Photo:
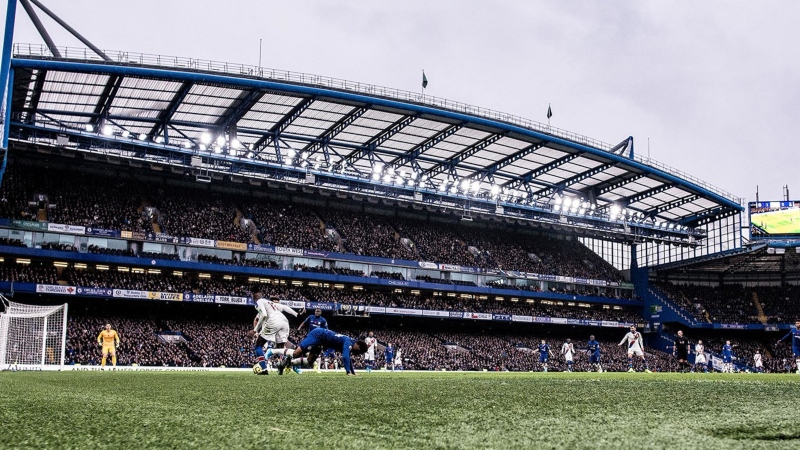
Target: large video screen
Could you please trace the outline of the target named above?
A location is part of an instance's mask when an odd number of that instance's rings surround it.
[[[800,201],[772,201],[768,202],[749,202],[749,208],[750,218],[751,238],[786,237],[800,237]]]

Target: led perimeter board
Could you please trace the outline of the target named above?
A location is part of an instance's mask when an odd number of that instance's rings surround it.
[[[751,239],[784,238],[800,238],[800,201],[769,201],[767,202],[751,202],[748,204],[749,208]]]

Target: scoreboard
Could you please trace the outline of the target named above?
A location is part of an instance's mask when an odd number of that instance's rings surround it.
[[[768,238],[800,238],[800,201],[768,201],[766,202],[749,202],[749,207],[751,239]]]

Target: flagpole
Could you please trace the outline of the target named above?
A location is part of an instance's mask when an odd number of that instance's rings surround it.
[[[423,70],[423,82],[421,90],[421,103],[424,103],[424,94],[425,84],[424,86],[425,75],[424,68]]]

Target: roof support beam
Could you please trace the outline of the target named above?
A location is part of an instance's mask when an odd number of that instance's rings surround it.
[[[240,96],[237,106],[230,108],[226,112],[222,114],[216,125],[220,130],[225,130],[231,126],[236,124],[252,108],[258,103],[263,96],[264,92],[256,89],[248,92],[243,92]]]
[[[555,160],[547,164],[530,171],[516,179],[506,183],[501,186],[510,189],[516,188],[525,184],[551,170],[567,163],[579,157],[579,153],[573,153]],[[499,164],[516,155],[512,155],[497,163]],[[539,144],[540,147],[545,144]],[[506,165],[511,163],[509,161]]]
[[[331,140],[365,113],[370,110],[371,105],[365,105],[355,109],[343,117],[321,135],[317,143],[309,144],[301,152],[307,152],[310,157],[319,150],[323,150],[325,153],[325,159],[328,160],[328,145]]]
[[[602,172],[611,167],[615,166],[616,162],[610,162],[584,172],[567,179],[558,184],[558,189],[551,187],[534,192],[533,195],[537,197],[544,197],[549,196],[557,192],[557,190],[562,190],[571,185],[591,177]]]
[[[265,134],[262,138],[255,142],[252,149],[254,153],[258,153],[265,149],[270,142],[275,143],[276,155],[279,160],[281,159],[280,147],[278,143],[280,136],[296,119],[302,115],[315,100],[317,98],[312,96],[303,99],[293,107],[291,111],[273,125],[269,131],[269,134]]]
[[[499,140],[508,133],[502,133],[490,135],[468,147],[444,161],[429,168],[424,174],[432,178],[439,174],[449,170],[452,170],[461,162],[476,154]]]
[[[432,148],[458,131],[465,125],[462,122],[448,127],[432,136],[407,152],[402,156],[395,158],[388,163],[387,166],[401,166],[408,162],[412,162],[419,156],[426,151]]]
[[[647,176],[644,172],[627,178],[620,179],[616,178],[595,187],[597,194],[595,195],[599,196],[603,195],[612,191],[615,189],[636,181]]]
[[[30,109],[26,119],[26,123],[30,124],[34,124],[40,98],[45,80],[46,80],[47,70],[37,70],[36,73],[36,79],[33,90],[31,98]]]
[[[384,130],[379,134],[368,141],[362,148],[351,152],[343,158],[341,163],[342,167],[351,166],[358,160],[373,153],[377,148],[395,135],[411,123],[417,118],[417,114],[413,116],[406,116],[397,121],[390,127]]]
[[[701,197],[697,195],[691,195],[666,204],[661,205],[655,208],[645,211],[646,215],[656,215],[691,202],[697,200]]]
[[[192,81],[185,81],[172,98],[167,108],[160,113],[156,124],[151,129],[149,135],[154,137],[157,136],[166,129],[166,125],[170,121],[180,105],[194,84]]]
[[[108,80],[104,89],[99,98],[94,110],[94,112],[97,116],[91,119],[90,123],[96,126],[107,116],[112,103],[121,85],[124,78],[123,76],[113,75]]]

